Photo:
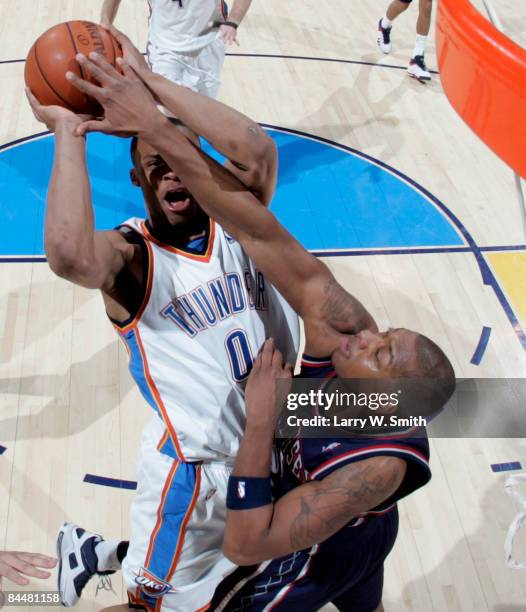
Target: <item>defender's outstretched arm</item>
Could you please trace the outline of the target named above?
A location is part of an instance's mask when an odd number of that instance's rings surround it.
[[[269,204],[275,191],[277,176],[277,154],[274,142],[257,123],[241,113],[216,100],[200,95],[189,89],[178,85],[151,71],[140,53],[127,36],[112,27],[110,31],[122,45],[124,56],[137,75],[141,78],[160,103],[196,133],[206,139],[218,151],[228,159],[227,168],[240,179],[243,184],[255,194],[258,200],[266,206]]]
[[[366,328],[377,329],[373,319],[360,302],[346,292],[336,281],[326,266],[307,252],[245,186],[239,179],[193,144],[157,109],[144,84],[127,65],[123,63],[124,76],[120,74],[101,57],[92,56],[93,62],[82,58],[82,64],[102,86],[98,87],[69,73],[70,80],[82,91],[98,100],[104,108],[105,116],[102,121],[88,121],[89,129],[118,134],[138,133],[139,137],[155,148],[171,168],[176,168],[179,177],[204,210],[219,222],[225,230],[240,242],[249,256],[303,318],[310,331],[309,338],[318,354],[331,354],[335,348],[335,337],[340,332],[356,332]]]
[[[235,176],[185,139],[178,129],[170,124],[141,136],[158,150],[169,165],[178,169],[178,174],[205,211],[212,217],[231,235],[240,242],[249,256],[283,295],[304,321],[308,340],[306,350],[317,355],[331,354],[335,347],[335,333],[340,332],[355,333],[363,329],[377,329],[375,322],[360,302],[344,290],[324,264],[305,250],[299,242],[284,228],[270,211],[260,205],[255,196],[246,190]]]

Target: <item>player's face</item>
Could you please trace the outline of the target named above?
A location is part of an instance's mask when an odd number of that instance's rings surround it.
[[[160,154],[152,146],[140,140],[137,146],[137,157],[139,162],[132,172],[132,180],[141,187],[146,201],[151,222],[153,226],[174,226],[190,222],[202,213],[197,203],[178,177],[176,172],[168,166]]]
[[[402,372],[418,368],[415,346],[419,334],[402,328],[388,330],[384,332],[375,332],[364,330],[354,335],[346,336],[333,354],[331,358],[339,378],[397,378]]]

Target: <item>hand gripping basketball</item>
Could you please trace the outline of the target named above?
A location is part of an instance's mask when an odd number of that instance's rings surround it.
[[[125,60],[118,58],[117,63],[122,73],[117,70],[98,53],[93,52],[87,57],[79,53],[75,58],[82,68],[101,85],[96,85],[89,81],[83,79],[71,71],[66,72],[66,79],[77,89],[98,102],[103,107],[104,115],[102,119],[85,121],[76,128],[76,135],[83,135],[91,131],[96,131],[124,137],[154,129],[157,122],[162,116],[158,110],[152,94],[131,68]]]
[[[112,25],[107,28],[112,37],[118,42],[122,50],[123,57],[132,70],[141,77],[144,71],[150,72],[150,68],[147,63],[143,55],[125,34],[120,31]]]
[[[75,60],[75,55],[80,52],[86,55],[95,50],[109,62],[114,65],[117,58],[123,55],[118,41],[108,31],[97,24],[86,21],[69,21],[52,27],[41,35],[32,46],[27,57],[24,74],[26,83],[42,106],[61,106],[75,113],[94,115],[100,114],[100,108],[92,99],[73,87],[65,78],[66,71],[73,71],[83,78],[87,78]]]

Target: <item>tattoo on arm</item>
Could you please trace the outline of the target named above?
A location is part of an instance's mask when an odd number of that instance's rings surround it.
[[[301,507],[290,527],[290,542],[293,550],[301,550],[328,538],[359,514],[375,507],[393,494],[400,485],[406,469],[400,469],[400,460],[394,461],[390,458],[381,458],[380,461],[361,461],[341,468],[322,481],[315,492],[304,496],[300,500]]]
[[[369,313],[359,301],[351,295],[332,277],[329,279],[324,288],[324,298],[321,307],[321,316],[337,329],[348,331],[359,331],[365,327],[370,317]]]

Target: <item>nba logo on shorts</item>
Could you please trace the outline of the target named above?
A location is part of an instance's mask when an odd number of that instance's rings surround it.
[[[238,498],[243,499],[245,496],[245,482],[243,481],[239,481],[241,482],[238,482],[237,492],[238,494]]]
[[[134,580],[136,584],[140,587],[144,594],[154,598],[159,598],[171,591],[172,591],[172,586],[168,583],[163,581],[144,568],[141,568],[139,575],[136,576]]]

